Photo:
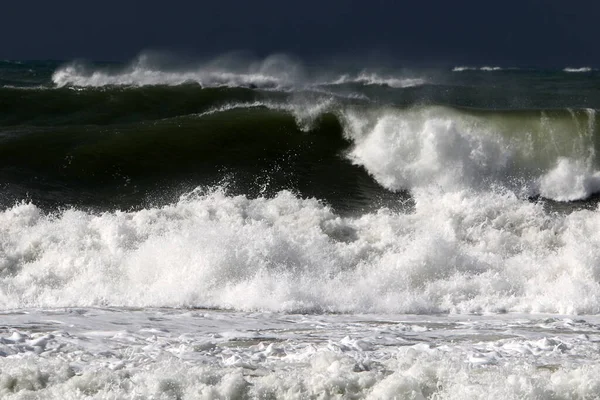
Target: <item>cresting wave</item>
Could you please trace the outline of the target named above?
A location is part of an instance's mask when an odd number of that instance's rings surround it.
[[[387,76],[382,76],[375,73],[368,73],[363,71],[363,72],[353,76],[345,74],[334,80],[329,82],[327,81],[323,82],[323,85],[338,85],[350,83],[358,83],[368,85],[384,85],[393,88],[403,88],[417,86],[427,83],[426,79],[420,78],[399,78]]]
[[[590,72],[594,70],[590,67],[581,67],[579,68],[567,67],[563,69],[564,72],[575,73],[581,73]]]
[[[364,168],[382,186],[391,191],[413,190],[433,186],[445,191],[472,189],[482,191],[497,187],[505,188],[524,198],[540,195],[556,201],[584,200],[600,189],[600,177],[596,158],[598,131],[595,110],[523,110],[501,111],[469,110],[437,106],[427,106],[403,108],[365,104],[347,104],[330,97],[281,101],[256,98],[251,91],[245,91],[239,98],[247,97],[250,101],[221,102],[212,107],[200,97],[200,112],[193,112],[195,105],[182,115],[168,115],[160,120],[136,121],[119,126],[127,135],[109,133],[103,125],[86,127],[86,139],[82,143],[79,128],[63,128],[60,142],[46,132],[46,127],[28,134],[7,136],[0,145],[1,167],[15,167],[64,185],[71,180],[94,185],[109,183],[113,176],[124,177],[134,185],[138,180],[169,176],[175,177],[192,174],[198,170],[222,167],[262,165],[286,170],[290,177],[306,174],[300,171],[308,165],[323,168],[334,165],[342,172],[347,159]],[[22,148],[41,149],[32,157],[22,157]],[[281,161],[285,154],[294,155],[295,163]],[[154,154],[152,162],[148,162],[147,154]],[[52,154],[45,151],[46,147],[53,147]],[[124,118],[126,113],[112,118]]]
[[[336,111],[351,146],[344,154],[389,190],[410,190],[414,205],[343,217],[316,199],[306,199],[284,190],[271,197],[231,196],[223,189],[199,189],[166,206],[126,212],[110,211],[99,214],[74,209],[47,214],[31,203],[18,204],[0,213],[0,307],[129,306],[234,308],[240,310],[425,313],[519,312],[600,313],[598,272],[600,209],[548,214],[541,203],[530,202],[526,197],[537,194],[562,201],[584,198],[600,188],[600,176],[594,167],[596,129],[595,111],[468,112],[442,107],[399,109],[353,107]],[[198,118],[227,116],[235,105]],[[264,112],[250,102],[251,112]]]
[[[538,195],[560,201],[583,200],[600,189],[600,179],[595,159],[598,133],[595,110],[515,111],[477,111],[471,112],[441,107],[425,107],[398,111],[348,112],[343,117],[347,127],[345,132],[356,144],[350,155],[351,160],[363,166],[385,187],[392,190],[414,189],[434,186],[444,191],[471,189],[486,190],[497,186],[508,189],[524,197]]]

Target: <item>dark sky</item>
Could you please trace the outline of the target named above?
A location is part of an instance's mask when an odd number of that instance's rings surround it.
[[[148,0],[144,1],[108,0],[100,1],[66,0],[48,1],[5,1],[0,10],[0,59],[53,59],[128,60],[144,50],[162,50],[194,57],[207,57],[234,50],[248,50],[259,56],[282,52],[292,54],[306,60],[366,59],[379,57],[399,63],[432,65],[437,64],[494,64],[508,66],[600,66],[600,0],[504,0],[443,0],[398,1],[378,0],[290,0],[224,0],[208,1],[176,0],[166,1]]]

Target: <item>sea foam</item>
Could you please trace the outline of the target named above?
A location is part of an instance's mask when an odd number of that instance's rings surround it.
[[[372,72],[364,71],[356,75],[351,75],[345,74],[332,81],[322,83],[324,84],[337,85],[352,83],[358,83],[366,85],[384,85],[393,88],[403,88],[417,86],[427,83],[427,80],[423,78],[403,78],[383,75]]]
[[[192,82],[208,87],[218,86],[241,87],[282,88],[291,87],[302,80],[303,73],[300,65],[284,55],[273,55],[260,61],[241,61],[234,57],[224,57],[191,66],[167,67],[146,55],[141,55],[126,67],[121,69],[98,68],[75,62],[64,65],[53,73],[52,80],[57,87],[72,86],[86,87],[119,86],[175,85]]]
[[[0,213],[0,233],[2,237],[0,305],[4,309],[27,307],[103,306],[210,307],[246,310],[428,313],[502,311],[578,313],[599,313],[598,257],[597,232],[600,225],[600,211],[577,211],[567,215],[548,215],[541,205],[521,200],[512,193],[438,192],[430,188],[415,190],[415,211],[395,212],[383,209],[374,214],[342,218],[316,200],[303,200],[286,191],[271,199],[228,196],[220,191],[188,197],[173,205],[132,212],[115,212],[96,215],[74,209],[47,216],[32,204],[21,204]]]

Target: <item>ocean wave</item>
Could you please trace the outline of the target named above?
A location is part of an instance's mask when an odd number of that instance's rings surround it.
[[[3,313],[3,330],[0,335],[3,351],[0,396],[6,400],[16,400],[34,396],[45,400],[96,399],[284,399],[336,398],[343,399],[445,399],[490,398],[501,400],[541,397],[555,399],[595,399],[600,383],[599,355],[596,341],[598,316],[585,316],[575,319],[564,316],[490,315],[467,316],[361,315],[284,315],[277,313],[248,313],[205,310],[79,308],[74,309],[25,310]]]
[[[362,168],[385,189],[410,192],[411,202],[343,215],[325,203],[323,192],[314,198],[284,190],[268,195],[233,195],[225,186],[201,187],[164,206],[147,206],[137,210],[96,213],[75,208],[48,214],[32,203],[19,203],[0,212],[0,309],[31,307],[208,307],[224,309],[295,312],[454,313],[504,312],[599,313],[597,270],[599,209],[574,209],[569,213],[548,213],[541,202],[530,202],[530,196],[540,195],[560,202],[586,198],[600,188],[594,145],[597,135],[596,110],[492,111],[431,107],[398,108],[319,103],[275,103],[253,101],[231,103],[177,120],[156,121],[145,130],[113,135],[87,128],[85,144],[80,143],[81,131],[63,132],[60,142],[42,132],[34,137],[20,136],[0,142],[1,161],[25,170],[39,168],[39,177],[60,163],[60,176],[72,174],[77,181],[118,177],[134,187],[137,179],[212,167],[220,163],[246,167],[274,155],[286,161],[269,169],[269,177],[282,170],[296,178],[306,175],[311,184],[319,177],[310,170],[331,171],[326,187],[357,181]],[[22,148],[53,149],[48,153],[19,157]],[[344,173],[346,159],[361,167]]]
[[[323,154],[335,155],[347,143],[349,147],[344,153],[353,163],[363,168],[383,187],[391,191],[412,191],[432,186],[447,192],[464,189],[483,191],[502,186],[522,197],[540,196],[558,201],[574,201],[588,198],[600,189],[595,140],[598,133],[595,110],[470,110],[438,106],[425,106],[404,108],[367,103],[361,104],[346,103],[332,96],[293,96],[281,99],[257,97],[255,91],[242,89],[199,89],[184,87],[172,92],[158,88],[122,92],[132,105],[144,104],[155,98],[161,106],[165,99],[176,98],[183,108],[173,105],[175,109],[158,116],[153,110],[118,108],[119,114],[98,113],[103,120],[91,120],[77,108],[68,112],[85,122],[99,125],[86,127],[86,140],[82,142],[79,127],[61,128],[61,138],[58,142],[41,127],[38,133],[14,136],[0,143],[0,154],[4,164],[45,175],[50,179],[77,179],[99,184],[114,175],[147,178],[161,171],[170,171],[176,176],[194,174],[196,168],[206,169],[212,163],[224,166],[244,163],[251,165],[279,163],[282,152],[301,155],[297,165],[319,165]],[[111,135],[102,124],[121,122],[119,129],[126,135]],[[30,146],[39,150],[36,157],[22,157],[19,150]],[[101,99],[113,102],[120,97],[99,95]],[[84,96],[71,99],[85,108]],[[142,154],[157,153],[151,163]],[[300,173],[291,165],[288,174],[295,176]],[[246,143],[246,152],[238,153],[240,143]],[[70,165],[57,169],[67,157]],[[50,146],[55,150],[51,155],[43,150]],[[139,118],[147,113],[153,119]],[[146,102],[129,101],[138,97]],[[161,152],[167,146],[171,151]]]

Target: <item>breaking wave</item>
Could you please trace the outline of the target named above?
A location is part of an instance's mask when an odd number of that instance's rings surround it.
[[[284,189],[271,196],[232,195],[222,186],[200,188],[165,206],[149,206],[139,210],[95,213],[73,208],[48,214],[32,203],[21,203],[0,212],[0,304],[3,309],[22,307],[107,306],[203,307],[245,310],[424,313],[520,312],[599,313],[598,246],[599,209],[579,210],[566,213],[547,213],[542,202],[532,202],[527,198],[537,194],[563,202],[585,198],[600,188],[600,177],[595,165],[596,112],[592,110],[485,112],[436,107],[402,109],[358,107],[336,108],[330,103],[315,113],[335,116],[341,125],[318,122],[287,137],[309,142],[314,163],[325,162],[329,169],[341,168],[323,150],[333,142],[315,142],[310,138],[339,136],[333,153],[364,168],[380,185],[392,191],[408,190],[413,201],[400,206],[342,216],[319,198],[308,198]],[[120,172],[133,178],[143,156],[136,148],[171,148],[167,153],[155,152],[147,166],[181,163],[179,168],[187,168],[194,158],[182,158],[184,146],[190,157],[202,149],[209,156],[215,137],[182,142],[181,150],[171,146],[179,140],[170,127],[163,135],[139,134],[130,146],[101,144],[104,164],[92,164],[98,173],[111,168],[110,150],[128,153],[131,164],[122,164]],[[189,124],[209,118],[231,121],[235,110],[247,110],[233,119],[258,120],[257,127],[270,126],[269,119],[285,122],[291,110],[271,110],[267,104],[234,104],[191,118]],[[238,158],[254,140],[256,149],[265,149],[279,141],[276,129],[267,137],[257,131],[230,155]],[[222,138],[233,145],[250,129],[239,124]],[[339,176],[341,183],[351,181],[351,175]],[[306,174],[304,166],[294,173]],[[79,155],[71,152],[74,164]]]

